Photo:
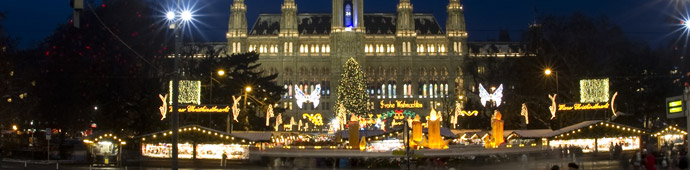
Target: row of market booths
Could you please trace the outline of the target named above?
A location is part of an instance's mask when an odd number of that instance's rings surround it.
[[[612,122],[599,120],[591,120],[582,122],[556,130],[546,129],[514,130],[504,130],[504,136],[507,147],[516,146],[547,146],[553,148],[557,148],[576,147],[581,148],[583,152],[607,152],[611,150],[613,146],[620,145],[623,150],[636,150],[640,148],[643,137],[651,137],[650,142],[656,144],[658,148],[664,145],[682,145],[688,133],[673,126],[668,126],[662,129],[652,133],[646,130],[639,128]],[[455,139],[452,143],[463,145],[483,145],[490,135],[491,137],[491,131],[485,130],[452,130],[459,138]]]

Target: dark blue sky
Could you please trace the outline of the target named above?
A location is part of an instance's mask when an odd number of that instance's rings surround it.
[[[635,40],[656,46],[677,38],[680,34],[670,34],[678,24],[669,22],[667,18],[679,16],[674,9],[684,5],[675,4],[679,0],[523,0],[464,0],[465,15],[470,41],[483,41],[496,38],[498,30],[503,29],[510,30],[512,40],[519,40],[521,34],[533,20],[536,7],[538,13],[561,15],[569,15],[576,11],[592,16],[607,16],[615,23],[621,26],[628,36]],[[67,22],[71,14],[71,9],[68,5],[68,0],[5,0],[0,2],[0,12],[7,12],[7,19],[3,24],[9,35],[20,38],[20,48],[32,48],[51,33],[58,24]],[[197,0],[199,19],[197,41],[223,41],[227,27],[230,6],[233,0]],[[445,29],[446,7],[448,0],[412,0],[415,12],[422,13],[433,13]],[[249,25],[253,24],[259,13],[280,13],[280,6],[283,0],[247,0]],[[331,0],[297,0],[298,13],[331,13]],[[395,13],[396,5],[399,0],[365,0],[364,9],[366,13],[380,12],[385,13]],[[170,0],[156,0],[155,3],[162,3]]]

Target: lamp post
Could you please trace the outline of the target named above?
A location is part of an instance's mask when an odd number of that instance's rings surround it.
[[[180,40],[181,36],[179,28],[184,25],[184,22],[192,21],[192,15],[190,11],[182,11],[180,7],[179,0],[175,12],[171,11],[166,13],[166,17],[171,24],[168,28],[173,29],[175,38],[174,41],[175,46],[174,51],[174,59],[173,76],[172,99],[172,114],[171,123],[172,139],[171,170],[178,170],[178,133],[179,125],[178,119],[179,91],[179,84],[180,74],[179,70],[180,48],[181,44]],[[179,17],[177,16],[176,12],[180,13]]]
[[[210,75],[209,92],[210,92],[209,97],[209,104],[214,104],[213,99],[213,81],[215,81],[219,83],[220,85],[220,81],[217,80],[213,78],[213,73],[212,71]],[[225,71],[223,70],[218,70],[217,73],[218,76],[223,76],[225,75]]]
[[[551,69],[546,69],[544,72],[544,74],[547,76],[551,76],[549,75],[553,74],[555,75],[556,83],[556,94],[558,94],[559,90],[558,74],[556,71],[552,71]]]
[[[226,126],[227,132],[232,133],[234,124],[232,122],[232,118],[231,120],[230,114],[233,114],[229,112],[226,118]],[[243,92],[244,92],[244,100],[243,111],[246,110],[247,101],[248,93],[251,92],[252,89],[251,86],[246,86]]]

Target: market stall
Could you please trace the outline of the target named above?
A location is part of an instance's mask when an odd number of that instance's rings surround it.
[[[674,146],[679,145],[683,145],[685,139],[688,133],[674,126],[669,126],[656,132],[652,134],[652,137],[656,137],[658,140],[657,144],[658,144],[659,149],[660,148],[665,145],[669,145]]]
[[[599,120],[595,120],[593,121],[586,121],[563,128],[549,133],[549,145],[553,148],[561,148],[574,147],[581,148],[583,152],[607,152],[619,144],[623,150],[635,150],[640,148],[640,135],[647,133],[645,130],[625,125]]]
[[[259,141],[253,140],[216,130],[196,125],[191,125],[180,127],[179,131],[178,156],[179,159],[222,159],[224,153],[228,159],[235,160],[241,160],[248,159],[249,151],[249,146],[261,145],[261,142],[268,142],[266,141]],[[157,133],[147,134],[136,138],[141,139],[141,152],[142,156],[153,158],[171,158],[172,145],[169,142],[173,131],[162,131]]]
[[[103,133],[99,135],[93,135],[86,137],[83,141],[87,147],[88,154],[88,158],[90,163],[95,166],[118,166],[121,164],[122,152],[122,146],[126,144],[126,141],[111,133]]]

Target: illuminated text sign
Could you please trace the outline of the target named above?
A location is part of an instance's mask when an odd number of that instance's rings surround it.
[[[558,105],[558,111],[563,111],[582,110],[593,110],[608,109],[610,105],[609,103],[577,103],[570,105],[566,104],[562,104]]]
[[[178,108],[178,112],[181,113],[229,113],[230,111],[230,106],[215,106],[197,105],[187,105],[189,106],[185,106]],[[170,107],[169,112],[172,112],[172,107]]]
[[[668,102],[668,113],[670,114],[679,113],[683,111],[682,104],[682,100],[675,100],[677,101],[672,101]]]
[[[407,101],[398,100],[385,102],[386,101],[381,100],[380,103],[380,108],[383,109],[394,109],[398,108],[403,109],[416,109],[423,108],[423,104],[418,102],[417,100],[408,103]]]

